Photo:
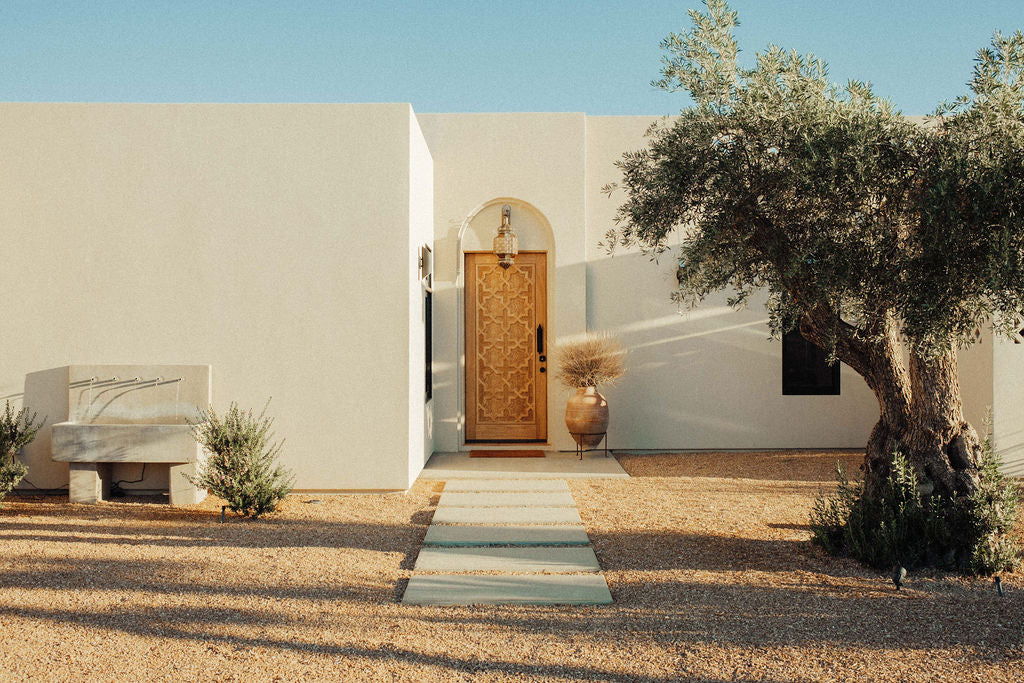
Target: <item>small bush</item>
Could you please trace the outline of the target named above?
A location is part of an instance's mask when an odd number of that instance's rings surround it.
[[[194,485],[204,488],[227,502],[229,508],[237,514],[253,518],[274,511],[290,491],[294,476],[275,461],[283,442],[271,443],[273,419],[265,416],[266,406],[257,417],[250,411],[241,411],[233,402],[225,415],[218,415],[212,407],[201,413],[198,422],[192,423],[194,437],[206,452],[208,456],[197,477],[187,477]]]
[[[833,554],[840,554],[845,546],[844,537],[846,523],[857,500],[860,496],[862,488],[859,482],[851,483],[842,464],[837,460],[836,467],[836,479],[838,486],[836,493],[827,497],[822,491],[813,504],[810,524],[813,542]]]
[[[907,568],[934,566],[980,574],[987,574],[1012,568],[1019,558],[1019,549],[1010,534],[1014,524],[1018,492],[1014,482],[999,472],[999,459],[988,437],[984,443],[977,491],[968,499],[951,501],[938,496],[926,496],[921,493],[918,476],[905,457],[897,453],[885,485],[874,497],[866,495],[862,482],[849,482],[843,470],[837,467],[838,490],[832,495],[820,494],[812,509],[810,524],[813,542],[832,554],[847,554],[875,568],[887,568],[899,563]]]
[[[17,452],[34,439],[43,423],[36,423],[36,412],[29,416],[28,409],[24,408],[15,413],[11,406],[10,401],[6,401],[5,408],[0,417],[0,504],[10,491],[14,489],[27,474],[27,468],[17,457]]]
[[[4,460],[0,465],[0,506],[8,493],[14,489],[27,474],[27,468],[23,463],[16,459]]]
[[[968,513],[960,515],[961,524],[970,544],[969,566],[977,573],[988,574],[1014,567],[1020,558],[1020,548],[1010,534],[1015,523],[1020,495],[1019,487],[1015,481],[1000,472],[1000,458],[993,448],[990,435],[983,443],[982,457],[979,469],[980,484],[968,502]]]

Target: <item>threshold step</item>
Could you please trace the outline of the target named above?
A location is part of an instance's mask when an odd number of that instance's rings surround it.
[[[558,492],[569,493],[567,481],[555,479],[540,479],[526,480],[504,479],[462,479],[447,482],[444,488],[444,492],[478,492],[493,491],[510,492],[517,491]]]

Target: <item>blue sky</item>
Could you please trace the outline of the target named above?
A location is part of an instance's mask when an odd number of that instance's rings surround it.
[[[649,82],[658,77],[661,37],[688,26],[685,8],[699,6],[699,0],[611,1],[399,2],[188,0],[137,2],[97,0],[66,2],[0,0],[0,101],[411,102],[419,112],[530,111],[581,111],[591,114],[667,114],[686,106],[686,96],[656,91]],[[825,58],[833,80],[866,79],[907,114],[929,114],[940,101],[965,93],[976,51],[989,43],[994,30],[1024,30],[1024,0],[735,0],[731,4],[740,14],[739,43],[747,59],[771,42]]]

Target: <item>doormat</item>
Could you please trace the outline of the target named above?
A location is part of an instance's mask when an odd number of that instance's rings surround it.
[[[543,451],[537,450],[470,450],[470,457],[510,458],[539,457],[545,457]]]

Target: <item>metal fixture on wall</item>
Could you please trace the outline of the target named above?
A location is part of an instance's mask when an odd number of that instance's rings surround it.
[[[518,254],[518,239],[510,223],[511,206],[505,204],[502,208],[502,221],[497,234],[494,239],[493,246],[493,251],[498,260],[499,265],[506,270],[513,264],[515,256]]]
[[[433,258],[431,248],[427,245],[420,246],[420,253],[418,261],[420,280],[425,291],[429,293],[433,293]]]

